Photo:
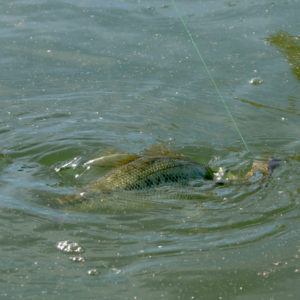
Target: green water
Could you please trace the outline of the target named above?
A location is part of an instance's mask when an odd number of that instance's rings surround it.
[[[299,0],[278,1],[175,1],[251,152],[247,153],[182,24],[171,1],[46,1],[24,0],[0,2],[0,223],[0,299],[255,299],[298,299],[300,274],[299,209],[300,123],[299,82]],[[121,152],[137,153],[160,143],[201,163],[207,163],[216,170],[222,168],[241,175],[247,172],[254,158],[276,157],[281,159],[281,164],[266,183],[238,181],[221,186],[211,183],[186,186],[164,186],[148,191],[119,192],[97,196],[80,206],[60,207],[53,205],[55,199],[78,193],[87,185],[104,175],[110,166],[85,168],[85,163],[94,158]]]

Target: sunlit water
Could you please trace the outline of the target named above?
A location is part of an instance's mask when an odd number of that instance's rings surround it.
[[[299,119],[299,1],[177,1],[178,10],[188,26],[251,151],[247,153],[194,48],[170,1],[32,1],[19,1],[1,1],[0,6],[1,71],[0,76],[0,240],[0,299],[20,299],[88,298],[96,299],[298,299],[300,274],[299,209],[300,124]],[[207,163],[216,170],[228,170],[239,176],[237,180],[221,185],[210,182],[192,184],[188,186],[162,186],[149,190],[97,194],[79,205],[55,206],[56,199],[80,193],[90,183],[104,175],[110,169],[92,165],[89,169],[84,164],[94,158],[122,151],[137,153],[160,143],[201,163]],[[242,179],[254,159],[277,157],[282,161],[269,180],[251,181]]]

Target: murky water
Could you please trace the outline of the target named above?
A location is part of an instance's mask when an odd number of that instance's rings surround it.
[[[299,119],[299,1],[176,1],[177,7],[193,36],[251,152],[247,153],[181,22],[171,1],[35,1],[0,1],[0,102],[0,246],[0,299],[19,299],[87,298],[96,299],[298,299],[300,274],[299,209],[300,124]],[[253,160],[265,157],[278,157],[282,162],[267,181],[236,180],[221,186],[211,182],[186,186],[160,186],[150,190],[100,193],[80,205],[62,206],[54,205],[56,199],[79,193],[90,183],[104,175],[112,166],[93,165],[89,168],[84,164],[94,158],[123,152],[137,153],[160,143],[201,163],[207,163],[214,169],[229,170],[241,179],[249,169]]]

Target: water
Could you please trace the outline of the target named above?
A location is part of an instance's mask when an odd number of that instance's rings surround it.
[[[0,77],[0,185],[1,261],[0,299],[15,299],[93,298],[101,299],[260,299],[298,299],[300,274],[299,211],[299,168],[300,164],[299,97],[299,1],[176,1],[178,8],[190,30],[251,151],[247,153],[212,85],[170,1],[44,1],[0,1],[1,72]],[[87,184],[105,174],[108,168],[93,166],[88,170],[82,165],[93,158],[118,152],[137,153],[159,143],[203,163],[208,163],[214,168],[228,169],[242,176],[250,166],[253,158],[278,157],[283,161],[269,181],[264,183],[239,180],[221,187],[210,183],[192,187],[160,187],[153,190],[102,195],[79,207],[55,207],[52,202],[59,197],[80,192]]]

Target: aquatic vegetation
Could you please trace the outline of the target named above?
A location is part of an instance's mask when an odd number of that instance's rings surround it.
[[[269,37],[265,39],[267,41],[272,45],[276,46],[280,52],[284,54],[288,61],[291,67],[292,71],[298,80],[300,80],[300,36],[294,36],[289,33],[281,30],[276,33],[269,36]]]
[[[292,114],[299,116],[300,116],[300,114],[298,111],[297,113],[297,108],[294,107],[293,102],[296,100],[291,97],[289,97],[290,103],[290,107],[286,109],[281,108],[269,105],[258,103],[254,101],[237,97],[234,98],[234,99],[243,103],[244,103],[248,104],[254,107],[261,108],[265,108],[271,110]]]

